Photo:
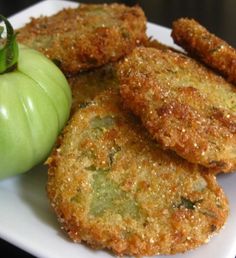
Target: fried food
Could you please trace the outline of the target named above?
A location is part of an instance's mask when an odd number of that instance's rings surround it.
[[[68,81],[72,91],[72,102],[71,115],[73,115],[76,111],[82,107],[84,107],[90,103],[98,94],[110,88],[118,88],[118,82],[115,69],[115,64],[110,64],[100,68],[88,72],[84,72],[69,78],[68,77]]]
[[[210,168],[216,172],[222,171],[227,172],[233,171],[236,167],[236,88],[231,84],[226,82],[222,77],[215,74],[204,66],[183,54],[177,53],[167,49],[161,50],[141,47],[136,49],[118,65],[118,76],[121,86],[120,85],[121,94],[127,107],[140,117],[144,125],[153,137],[161,144],[162,148],[172,150],[182,157],[193,163],[197,163],[203,166]]]
[[[205,28],[196,21],[192,19],[182,18],[174,22],[173,25],[172,36],[175,42],[176,43],[181,46],[192,55],[197,57],[207,65],[212,68],[216,70],[226,77],[232,83],[236,84],[236,50],[224,41],[212,34]]]
[[[147,37],[145,33],[146,29],[146,18],[141,8],[137,6],[133,7],[129,7],[119,4],[92,4],[81,4],[79,8],[69,9],[65,9],[54,15],[49,17],[32,18],[31,22],[19,30],[17,36],[17,40],[21,43],[38,50],[57,63],[62,70],[67,74],[74,74],[82,70],[87,70],[93,68],[98,67],[110,62],[115,61],[127,54],[136,46],[146,41]]]
[[[177,50],[177,49],[162,43],[156,39],[150,38],[149,39],[145,44],[142,45],[145,47],[150,48],[154,48],[165,51],[166,50],[171,50],[175,52],[182,53],[184,52]]]
[[[137,119],[122,109],[120,95],[114,89],[103,92],[88,105],[78,110],[64,131],[56,148],[48,160],[49,168],[49,175],[47,189],[51,203],[64,229],[75,242],[85,241],[94,248],[107,248],[119,255],[139,255],[172,254],[189,250],[203,244],[223,226],[226,220],[228,212],[228,203],[222,190],[217,184],[214,175],[201,171],[197,165],[191,164],[174,154],[162,151],[150,137]]]

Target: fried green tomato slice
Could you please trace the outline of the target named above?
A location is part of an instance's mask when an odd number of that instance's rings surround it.
[[[137,119],[122,109],[119,94],[113,90],[108,90],[95,98],[91,104],[77,111],[64,131],[56,148],[48,160],[49,168],[47,190],[51,204],[63,228],[68,234],[70,238],[76,242],[84,241],[94,248],[107,248],[119,255],[139,255],[172,254],[195,248],[208,241],[210,237],[220,230],[226,221],[228,210],[227,200],[222,190],[218,185],[214,175],[201,172],[198,166],[191,164],[175,155],[161,150],[150,137]]]
[[[170,50],[139,47],[135,49],[132,53],[119,64],[118,71],[118,77],[120,81],[120,91],[125,103],[134,113],[140,117],[144,125],[152,136],[165,149],[170,149],[190,162],[199,164],[218,172],[230,172],[236,169],[236,90],[234,86],[199,63],[185,55]]]
[[[79,73],[79,74],[68,78],[68,81],[71,88],[72,94],[72,101],[71,116],[79,109],[85,107],[90,104],[90,103],[97,95],[110,88],[114,88],[118,89],[119,83],[118,85],[118,80],[116,74],[115,64],[109,64],[100,68],[85,72]]]
[[[207,65],[212,68],[216,70],[226,77],[230,81],[236,85],[236,52],[235,48],[234,48],[218,37],[211,33],[205,28],[193,19],[181,18],[173,22],[172,31],[172,35],[174,42],[182,47],[192,55],[197,57]]]
[[[44,16],[37,18],[32,18],[31,22],[19,30],[17,36],[17,41],[40,51],[55,62],[67,74],[74,74],[82,70],[86,70],[101,66],[112,61],[115,61],[127,54],[136,46],[146,41],[146,18],[141,8],[137,6],[133,7],[129,7],[119,4],[82,4],[77,8],[73,8],[65,9],[50,17]]]

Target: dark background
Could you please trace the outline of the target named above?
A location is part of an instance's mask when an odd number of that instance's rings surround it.
[[[103,1],[93,0],[82,0],[79,2],[89,3],[120,2],[132,5],[137,3],[142,6],[149,21],[157,23],[171,28],[172,21],[177,18],[182,17],[191,17],[196,19],[211,31],[224,39],[236,48],[236,0],[142,0],[138,1],[132,0]],[[9,16],[26,7],[38,2],[37,0],[0,0],[0,13],[6,16]]]
[[[116,2],[125,3],[129,5],[138,4],[143,8],[149,21],[165,26],[171,27],[172,21],[180,17],[189,17],[194,18],[197,20],[211,31],[225,40],[233,46],[236,47],[236,0],[148,0],[138,1],[132,0],[128,1],[100,1],[92,0],[82,1],[79,2],[88,3],[107,3]],[[29,6],[38,2],[37,0],[0,0],[0,13],[7,17]],[[0,240],[0,251],[4,256],[13,258],[18,257],[31,258],[34,257],[12,246],[4,241]]]

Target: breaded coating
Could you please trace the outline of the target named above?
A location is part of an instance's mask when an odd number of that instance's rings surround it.
[[[142,46],[150,48],[156,48],[162,50],[169,50],[174,48],[171,48],[171,47],[160,42],[157,39],[153,38],[149,38],[147,42]]]
[[[77,8],[73,8],[65,9],[52,16],[48,17],[32,18],[31,22],[19,30],[17,36],[17,41],[40,51],[55,62],[67,74],[74,74],[82,70],[86,70],[104,65],[105,64],[119,59],[131,51],[135,46],[145,42],[147,38],[145,33],[146,29],[146,18],[141,8],[137,6],[133,7],[129,7],[119,4],[82,4]]]
[[[185,55],[167,49],[162,50],[141,47],[136,49],[118,65],[118,75],[120,82],[121,94],[127,107],[140,117],[144,125],[152,136],[161,144],[162,148],[172,150],[182,157],[193,163],[197,163],[203,166],[210,168],[216,172],[231,172],[236,168],[236,90],[234,86],[199,63]]]
[[[228,205],[227,200],[222,190],[216,182],[214,175],[202,172],[197,165],[193,165],[173,154],[162,151],[150,137],[137,119],[122,109],[120,97],[116,90],[108,90],[96,97],[90,104],[77,111],[61,136],[57,147],[48,160],[49,170],[47,189],[49,198],[63,228],[68,234],[70,238],[76,242],[84,241],[94,248],[107,248],[119,255],[139,255],[172,254],[195,248],[204,243],[224,225],[228,214]]]
[[[173,25],[172,35],[174,42],[184,48],[188,52],[192,55],[198,58],[207,65],[221,73],[224,76],[232,83],[236,84],[236,50],[231,46],[224,41],[213,34],[210,33],[207,29],[202,26],[196,21],[192,19],[185,18],[181,18],[174,22]]]
[[[80,73],[72,77],[68,78],[68,82],[71,88],[72,94],[72,102],[71,115],[73,115],[76,111],[82,107],[84,107],[90,103],[98,94],[110,88],[118,88],[118,81],[116,75],[115,64],[110,64],[100,68],[87,72]]]
[[[183,53],[183,52],[176,49],[167,45],[162,43],[156,39],[154,38],[149,38],[147,42],[144,44],[142,45],[145,47],[150,48],[154,48],[165,51],[166,50],[171,50],[179,53],[179,52]]]

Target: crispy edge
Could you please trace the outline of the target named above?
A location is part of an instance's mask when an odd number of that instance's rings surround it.
[[[146,32],[146,18],[142,9],[138,6],[130,7],[120,4],[115,4],[91,5],[81,4],[79,9],[68,8],[63,10],[52,16],[47,17],[33,18],[31,22],[24,27],[18,30],[17,40],[23,44],[28,44],[32,47],[30,42],[36,42],[36,46],[39,43],[37,38],[55,34],[56,38],[51,47],[35,47],[40,51],[55,62],[67,75],[72,75],[84,71],[99,67],[110,62],[114,62],[123,57],[130,52],[138,45],[145,43],[147,39]],[[117,22],[116,26],[101,26],[94,29],[92,33],[84,32],[78,31],[73,34],[67,35],[65,34],[70,26],[70,22],[73,23],[76,19],[76,14],[73,12],[81,12],[83,18],[82,22],[89,26],[94,26],[94,21],[93,23],[90,15],[87,19],[83,13],[97,6],[106,9],[110,8],[110,12],[118,13],[116,18]],[[60,16],[62,24],[59,24]],[[69,18],[75,16],[74,19]],[[45,38],[42,39],[47,42]],[[52,40],[49,38],[49,42]]]
[[[50,186],[47,187],[49,197],[52,205],[59,219],[63,226],[63,228],[75,242],[85,241],[94,248],[109,248],[119,255],[129,254],[144,255],[152,255],[156,254],[156,250],[162,252],[159,246],[161,243],[157,243],[153,247],[151,243],[147,244],[143,240],[138,237],[134,236],[130,243],[126,243],[120,236],[116,234],[116,231],[110,232],[112,241],[103,236],[106,232],[103,229],[98,227],[92,228],[81,221],[76,219],[69,204],[63,201],[59,205],[52,200],[57,196],[58,199],[58,192],[64,187],[61,185],[55,185],[55,180],[59,171],[58,165],[61,161],[61,153],[60,146],[66,143],[65,135],[69,133],[72,128],[76,125],[76,117],[74,116],[60,139],[59,145],[54,150],[51,156],[48,160],[49,168],[50,166],[49,173]],[[222,227],[226,219],[227,215],[228,203],[223,191],[217,183],[214,175],[202,173],[203,176],[212,192],[214,192],[217,198],[223,202],[225,211],[219,212],[218,215],[219,217],[217,222],[218,229]],[[204,242],[189,240],[189,246],[184,245],[186,244],[174,245],[168,252],[168,254],[173,254],[177,252],[182,252],[198,246]],[[178,232],[178,227],[181,227],[181,221],[186,219],[184,214],[186,214],[188,218],[191,214],[187,211],[182,210],[173,215],[173,226]],[[177,156],[173,155],[173,160],[177,160],[177,165],[179,161],[179,166],[185,168],[193,169],[193,165],[188,163]],[[176,241],[181,241],[181,233],[176,233]],[[66,169],[62,174],[67,185],[67,178]],[[206,243],[209,239],[205,239]]]
[[[145,48],[141,47],[135,49],[131,55],[122,62],[119,63],[118,74],[120,81],[120,89],[121,95],[127,108],[131,109],[136,115],[140,117],[143,123],[153,137],[161,144],[164,149],[172,149],[182,157],[193,163],[197,163],[210,169],[214,173],[224,172],[226,173],[235,171],[236,165],[236,160],[223,155],[220,160],[213,159],[209,160],[204,158],[207,144],[207,138],[203,138],[199,134],[198,140],[193,137],[187,135],[185,131],[188,127],[182,128],[180,133],[174,129],[175,125],[174,124],[170,127],[171,118],[179,120],[179,119],[188,124],[198,120],[198,116],[193,109],[191,110],[187,105],[183,105],[177,101],[165,105],[161,108],[157,108],[154,110],[152,103],[149,103],[145,97],[146,92],[150,89],[151,95],[155,96],[156,99],[163,97],[164,92],[160,89],[155,89],[155,83],[152,79],[148,82],[147,77],[149,76],[144,72],[144,76],[138,76],[138,71],[134,72],[138,65],[131,64],[132,67],[127,68],[128,61],[136,51],[145,51]],[[221,124],[220,133],[216,128],[205,125],[207,129],[214,135],[218,135],[223,134],[222,137],[226,137],[228,142],[232,141],[227,135],[235,134],[235,123],[231,121],[225,116],[223,111],[217,109],[211,110],[211,119],[216,119]],[[203,99],[199,98],[192,87],[185,89],[182,93],[190,98],[195,98],[196,102],[204,106]],[[155,50],[164,55],[167,60],[168,50],[170,55],[176,55],[176,53],[168,49],[160,47]],[[181,54],[183,58],[182,62],[185,62],[186,55]],[[216,81],[217,82],[219,78],[219,82],[223,80],[219,75]],[[195,63],[196,70],[200,64]],[[236,117],[231,114],[230,117]],[[201,122],[205,123],[203,118]],[[164,94],[168,95],[168,91]],[[198,143],[194,143],[196,139]],[[167,127],[164,127],[165,123]],[[171,141],[171,137],[174,142]],[[196,122],[197,127],[198,122]]]
[[[216,70],[220,73],[227,78],[227,80],[235,84],[236,84],[236,50],[231,46],[221,39],[210,32],[196,21],[194,19],[182,18],[173,22],[172,31],[171,35],[175,43],[179,45],[192,55],[198,58],[208,66]]]

